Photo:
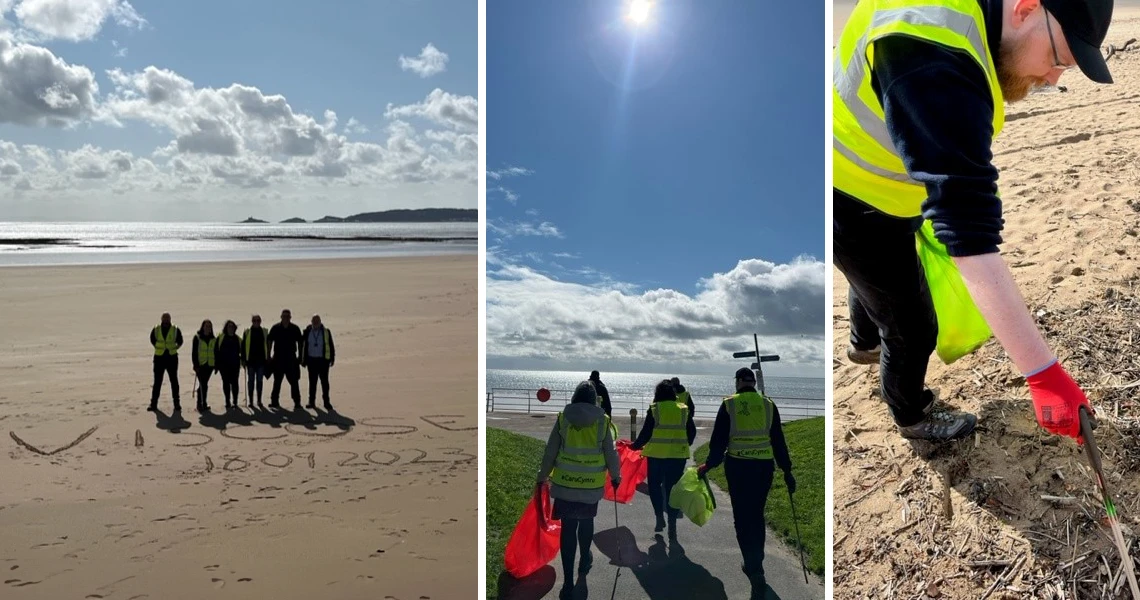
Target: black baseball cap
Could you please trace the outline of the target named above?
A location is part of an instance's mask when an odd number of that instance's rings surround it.
[[[755,375],[751,369],[747,368],[741,368],[736,371],[735,378],[736,380],[749,381],[756,381]]]
[[[1111,22],[1114,4],[1114,0],[1042,0],[1042,4],[1061,26],[1063,34],[1080,69],[1089,79],[1097,83],[1110,84],[1113,80],[1100,47],[1104,40]]]

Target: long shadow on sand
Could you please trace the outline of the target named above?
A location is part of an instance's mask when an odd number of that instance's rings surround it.
[[[156,418],[156,428],[165,430],[171,433],[178,433],[183,430],[192,426],[190,422],[185,420],[182,416],[180,412],[176,412],[172,415],[168,415],[158,408],[154,413]]]
[[[356,423],[353,418],[336,413],[335,409],[330,411],[314,410],[315,414],[311,413],[304,409],[267,408],[259,406],[251,409],[238,407],[227,409],[223,412],[216,413],[211,410],[200,413],[199,422],[202,426],[222,431],[233,425],[240,427],[252,426],[256,423],[279,429],[286,425],[298,426],[314,432],[322,425],[333,426],[347,433]]]

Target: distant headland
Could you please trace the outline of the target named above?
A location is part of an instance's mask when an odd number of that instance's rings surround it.
[[[385,211],[362,213],[346,217],[326,216],[316,220],[312,223],[427,223],[452,222],[478,222],[478,209],[457,209],[435,208],[433,209],[398,209]],[[239,222],[245,224],[265,224],[269,222],[251,217]],[[295,217],[280,222],[285,224],[308,223],[305,219]]]

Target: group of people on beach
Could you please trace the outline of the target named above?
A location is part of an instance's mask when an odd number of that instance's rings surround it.
[[[621,485],[622,475],[615,440],[618,433],[611,420],[611,401],[597,370],[592,372],[589,379],[578,384],[568,405],[558,415],[547,442],[537,480],[536,492],[550,481],[550,495],[554,500],[552,518],[561,520],[560,549],[565,580],[559,598],[571,598],[574,592],[574,568],[576,553],[580,552],[579,575],[587,574],[593,562],[591,550],[598,505],[603,498],[607,471],[615,493]],[[777,465],[781,468],[788,491],[794,493],[796,484],[778,410],[774,401],[757,391],[755,374],[748,368],[740,368],[734,375],[736,393],[722,401],[715,421],[706,461],[696,469],[702,479],[708,471],[723,464],[728,481],[736,535],[743,558],[742,569],[750,581],[753,598],[763,598],[767,588],[763,567],[766,526],[764,510]],[[655,516],[655,535],[666,530],[670,543],[677,543],[679,510],[669,505],[670,492],[684,474],[697,433],[692,396],[676,377],[658,382],[639,435],[628,447],[647,459],[648,492]]]
[[[241,370],[245,369],[247,377],[247,402],[249,407],[265,407],[262,403],[263,379],[273,378],[269,408],[280,408],[279,400],[282,380],[288,381],[295,410],[301,410],[300,367],[307,367],[309,383],[308,408],[315,409],[317,382],[321,384],[324,409],[332,411],[329,389],[329,370],[335,364],[336,354],[332,333],[322,322],[319,315],[313,315],[310,325],[303,331],[291,321],[291,311],[286,309],[281,312],[281,321],[268,330],[261,325],[261,316],[252,314],[251,325],[238,336],[236,323],[230,319],[226,321],[220,333],[215,334],[211,319],[204,320],[192,340],[191,359],[196,378],[196,409],[200,412],[209,412],[208,397],[209,381],[214,373],[220,374],[226,410],[236,410],[240,399],[238,382]],[[164,375],[169,379],[175,413],[181,412],[178,376],[178,352],[185,343],[180,328],[172,324],[171,314],[164,313],[159,324],[150,332],[150,342],[154,349],[154,383],[148,411],[156,411]]]

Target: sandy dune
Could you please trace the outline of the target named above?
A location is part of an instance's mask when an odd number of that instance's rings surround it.
[[[437,599],[467,597],[477,584],[476,463],[477,273],[474,256],[282,263],[0,269],[0,294],[6,343],[0,348],[0,471],[0,597],[15,600],[38,598],[176,599],[219,598]],[[334,414],[272,416],[267,413],[198,417],[191,394],[190,337],[205,316],[218,326],[230,317],[244,327],[253,310],[273,324],[284,306],[303,324],[317,311],[336,336],[338,359],[331,376]],[[171,419],[170,391],[164,384],[160,416],[146,412],[152,377],[147,335],[165,309],[187,335],[180,366],[184,424]],[[211,381],[211,405],[217,413],[223,404],[218,376]]]

